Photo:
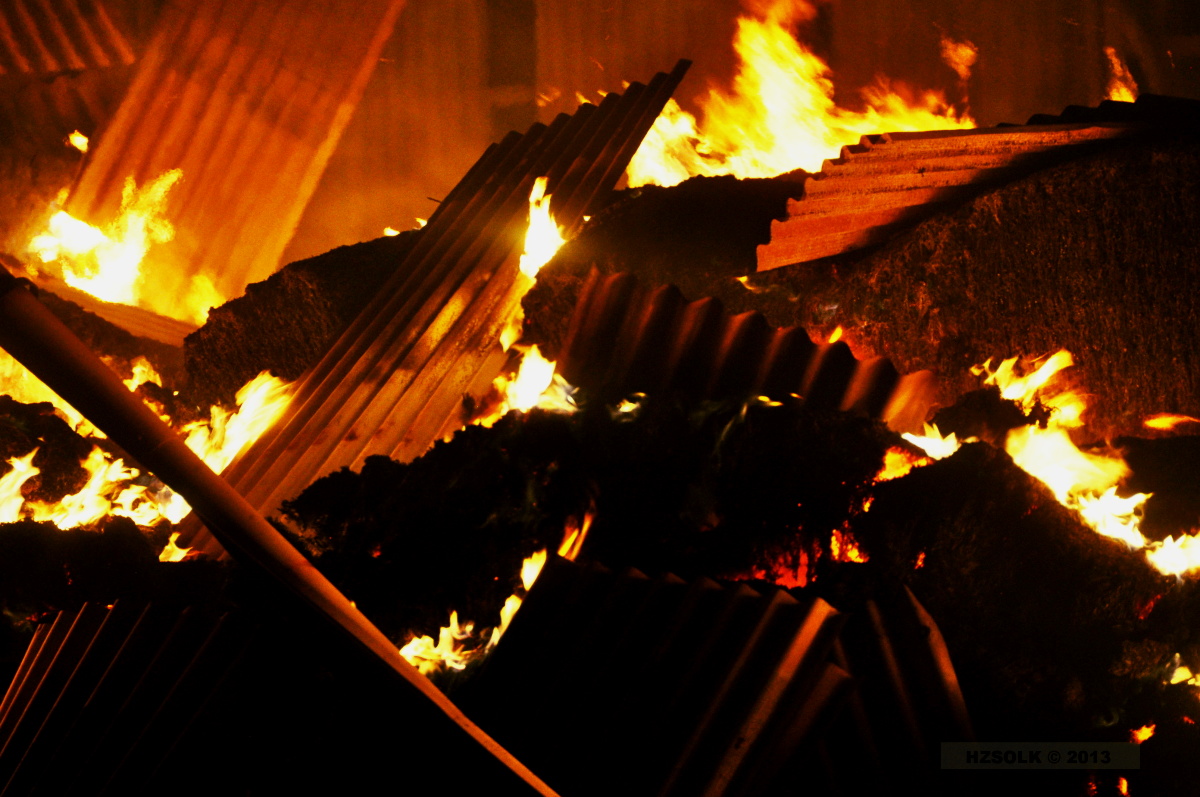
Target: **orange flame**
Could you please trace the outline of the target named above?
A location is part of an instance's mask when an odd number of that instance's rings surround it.
[[[32,465],[32,461],[38,450],[36,448],[23,457],[9,459],[8,464],[13,468],[0,479],[0,523],[10,523],[19,520],[24,500],[21,490],[25,482],[40,472],[38,468]]]
[[[558,550],[558,555],[571,561],[575,561],[579,556],[595,516],[595,509],[594,505],[585,512],[582,523],[574,516],[568,517],[564,531],[564,537]]]
[[[1105,46],[1104,52],[1109,63],[1110,74],[1106,90],[1105,99],[1115,101],[1132,102],[1136,101],[1139,92],[1136,82],[1127,66],[1113,47]]]
[[[1200,419],[1185,415],[1163,413],[1159,413],[1144,419],[1143,423],[1144,427],[1155,430],[1171,431],[1181,425],[1192,423],[1200,423]]]
[[[531,278],[536,278],[538,272],[557,252],[566,241],[559,226],[555,223],[550,212],[550,204],[551,196],[546,194],[547,178],[543,176],[536,179],[529,198],[529,221],[525,239],[525,247],[520,259],[520,271]]]
[[[1130,739],[1131,743],[1140,744],[1146,741],[1154,735],[1157,725],[1152,723],[1134,730],[1130,731]]]
[[[78,130],[75,130],[67,136],[66,142],[69,146],[73,147],[82,153],[87,153],[89,148],[89,138]]]
[[[176,543],[181,532],[173,532],[168,541],[159,555],[159,561],[164,562],[178,562],[183,560],[193,548],[179,548]]]
[[[844,331],[843,326],[838,325],[831,333],[828,337],[827,342],[829,344],[835,343],[843,337]]]
[[[833,530],[830,545],[830,552],[834,561],[849,563],[864,563],[868,561],[868,557],[861,549],[857,541],[847,528],[840,530]]]
[[[892,446],[885,452],[883,465],[874,478],[874,482],[878,483],[893,480],[905,476],[914,468],[930,463],[932,459],[927,456],[920,456],[898,446]]]
[[[976,124],[967,114],[957,115],[941,94],[932,91],[909,99],[900,85],[894,90],[884,78],[861,92],[868,106],[861,112],[838,107],[833,99],[834,87],[827,64],[799,43],[790,31],[794,24],[814,19],[817,10],[804,0],[772,0],[753,15],[739,17],[733,45],[739,62],[731,93],[713,88],[701,102],[704,120],[700,123],[672,100],[658,117],[626,171],[630,188],[650,184],[672,186],[692,176],[732,174],[740,178],[773,176],[798,169],[818,172],[824,159],[837,157],[842,145],[856,142],[864,134],[898,131],[971,128]]]

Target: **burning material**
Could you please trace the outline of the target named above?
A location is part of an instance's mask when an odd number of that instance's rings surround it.
[[[1113,101],[1134,102],[1138,96],[1138,87],[1128,67],[1113,47],[1105,46],[1104,52],[1109,64],[1110,75],[1106,89],[1105,99]]]
[[[839,107],[833,100],[834,87],[829,66],[795,39],[791,29],[816,17],[816,8],[804,0],[773,0],[753,15],[738,17],[734,44],[739,64],[731,92],[713,89],[701,101],[703,117],[700,123],[673,101],[667,105],[630,164],[627,174],[630,187],[651,184],[672,186],[692,176],[732,174],[740,178],[773,176],[798,169],[818,172],[824,159],[837,157],[842,146],[856,142],[862,135],[898,131],[973,128],[974,122],[966,112],[959,113],[937,92],[927,91],[915,97],[907,88],[882,78],[861,92],[867,108],[859,111]],[[944,40],[943,54],[965,84],[974,56],[973,44]]]
[[[566,241],[559,226],[555,222],[550,212],[550,195],[546,194],[547,178],[543,176],[536,179],[529,200],[530,205],[528,229],[526,233],[524,251],[520,259],[520,271],[530,278],[536,278],[538,272],[557,252]]]
[[[1149,429],[1163,431],[1172,431],[1182,425],[1196,423],[1200,423],[1200,419],[1185,415],[1163,413],[1154,415],[1147,418],[1143,421],[1143,426]]]
[[[82,153],[87,153],[89,148],[89,140],[87,136],[77,130],[68,135],[66,142],[69,146],[73,147]]]

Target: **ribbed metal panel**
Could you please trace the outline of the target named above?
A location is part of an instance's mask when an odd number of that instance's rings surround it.
[[[45,75],[130,64],[136,59],[129,32],[120,28],[120,17],[109,13],[104,0],[8,0],[0,6],[0,75],[15,74]]]
[[[496,650],[459,699],[474,717],[566,795],[776,795],[801,782],[815,793],[880,793],[859,790],[881,779],[920,772],[936,761],[939,741],[971,739],[971,724],[953,668],[935,623],[907,590],[886,605],[869,600],[840,611],[818,597],[796,596],[768,585],[722,584],[703,578],[688,583],[669,574],[652,579],[633,569],[617,575],[597,566],[583,567],[557,558],[549,562]],[[847,759],[829,768],[830,758]]]
[[[598,106],[584,105],[572,116],[561,115],[550,126],[536,125],[524,136],[514,133],[488,151],[439,206],[419,240],[372,302],[301,382],[285,416],[223,474],[261,512],[270,513],[317,478],[344,466],[358,467],[368,455],[382,454],[406,461],[419,455],[439,438],[448,421],[460,411],[467,390],[490,381],[499,371],[500,334],[513,316],[524,291],[517,269],[528,215],[528,195],[537,176],[547,176],[555,220],[569,231],[577,227],[596,201],[612,190],[644,135],[688,68],[682,61],[672,73],[660,73],[646,85],[632,84],[624,95],[611,94]],[[219,554],[220,547],[188,520],[180,543]]]
[[[811,406],[865,413],[906,431],[915,424],[917,429],[934,399],[931,372],[923,371],[901,376],[885,357],[858,361],[845,343],[817,344],[799,327],[772,328],[756,311],[729,316],[717,300],[709,297],[688,303],[674,286],[644,287],[628,272],[605,276],[593,269],[580,293],[561,349],[557,354],[557,369],[568,382],[603,400],[614,401],[637,391],[649,394],[680,393],[690,397],[723,398],[765,395],[774,398],[794,393],[804,397]]]
[[[176,226],[175,240],[156,249],[156,268],[150,278],[155,290],[167,296],[183,295],[196,275],[208,277],[227,298],[239,295],[247,284],[271,275],[385,44],[404,0],[370,0],[356,5],[352,14],[333,0],[262,0],[253,3],[217,1],[168,4],[124,100],[88,159],[67,205],[72,214],[97,223],[117,213],[127,177],[141,184],[173,168],[183,169],[183,180],[173,191],[165,213]]]
[[[843,147],[840,158],[826,161],[820,173],[806,179],[803,198],[788,202],[788,219],[771,222],[771,242],[758,246],[758,271],[811,261],[882,243],[899,231],[966,197],[1079,153],[1087,145],[1134,135],[1145,130],[1143,124],[1114,122],[989,128],[979,130],[881,134],[864,136],[858,145]]]

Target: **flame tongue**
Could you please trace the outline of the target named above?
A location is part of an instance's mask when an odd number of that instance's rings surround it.
[[[739,16],[734,42],[739,64],[731,93],[714,89],[700,102],[704,111],[702,124],[672,101],[668,104],[630,163],[627,174],[630,188],[650,184],[672,186],[691,176],[732,174],[740,178],[772,176],[797,169],[820,171],[824,159],[837,157],[842,146],[857,142],[862,135],[898,131],[972,128],[975,122],[967,115],[958,115],[938,92],[929,92],[910,98],[883,79],[861,93],[868,106],[862,112],[841,108],[833,101],[834,87],[828,65],[793,38],[790,26],[816,17],[816,8],[803,0],[775,0],[763,6],[755,16]],[[964,84],[976,52],[970,42],[953,42],[943,41],[943,53]]]

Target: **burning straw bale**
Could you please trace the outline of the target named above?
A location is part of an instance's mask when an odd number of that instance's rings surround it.
[[[185,339],[184,350],[189,383],[183,394],[190,403],[205,407],[214,404],[233,405],[237,390],[264,369],[287,381],[294,381],[316,362],[374,295],[380,285],[415,242],[418,230],[399,235],[342,247],[316,257],[292,263],[262,282],[250,285],[244,295],[212,310],[205,325]]]
[[[810,413],[798,400],[775,406],[727,402],[690,405],[649,401],[624,414],[602,406],[586,407],[570,417],[539,411],[509,414],[491,429],[470,427],[407,466],[375,457],[357,474],[344,470],[319,481],[284,508],[299,541],[316,565],[395,640],[409,632],[435,633],[453,607],[463,617],[492,626],[525,556],[541,548],[557,550],[569,519],[595,515],[582,556],[614,568],[634,566],[649,573],[675,572],[688,579],[705,575],[742,577],[783,564],[795,571],[798,551],[828,544],[828,530],[839,527],[861,505],[862,491],[879,468],[890,435],[869,419],[838,413]]]
[[[1174,590],[1174,580],[1158,575],[1140,555],[1086,527],[1041,484],[1018,468],[1006,454],[985,444],[966,444],[953,456],[876,487],[874,506],[857,529],[875,564],[906,581],[937,620],[953,653],[966,696],[981,725],[1025,739],[1032,728],[1048,736],[1092,732],[1118,715],[1156,655],[1139,667],[1131,665],[1131,652],[1139,647],[1160,651],[1182,647],[1196,631],[1187,625],[1160,628],[1152,619],[1161,596]]]

